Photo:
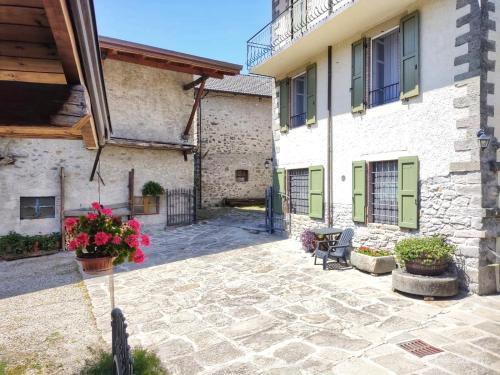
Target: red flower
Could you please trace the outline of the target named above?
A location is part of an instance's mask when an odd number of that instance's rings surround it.
[[[97,214],[93,213],[88,213],[86,216],[86,218],[90,221],[96,220],[97,218]]]
[[[145,234],[144,233],[141,237],[141,241],[142,245],[147,247],[148,246],[150,245],[150,240],[149,236],[148,236]]]
[[[112,211],[111,209],[103,208],[99,211],[103,214],[107,216],[112,216]]]
[[[106,245],[109,241],[111,237],[111,235],[107,233],[103,232],[97,232],[95,235],[94,239],[94,243],[98,246]]]
[[[115,236],[114,238],[113,236],[112,243],[116,245],[120,245],[122,241],[120,237],[119,236]]]
[[[64,223],[66,231],[70,232],[73,228],[78,222],[79,221],[75,218],[67,218]]]
[[[101,208],[101,204],[98,202],[92,202],[91,206],[96,210],[100,210]]]
[[[139,236],[134,234],[133,234],[129,236],[128,236],[126,240],[125,241],[128,245],[129,247],[134,248],[138,248],[139,246]]]
[[[136,249],[135,253],[134,251],[133,259],[134,263],[139,264],[144,262],[144,254],[140,249]]]
[[[139,233],[140,228],[140,224],[137,220],[133,219],[132,219],[127,222],[127,224],[137,233]]]
[[[89,238],[87,233],[83,232],[77,235],[76,240],[79,246],[84,247],[88,246],[89,244]]]
[[[71,251],[75,251],[79,246],[78,241],[76,240],[71,240],[68,245],[68,249]]]

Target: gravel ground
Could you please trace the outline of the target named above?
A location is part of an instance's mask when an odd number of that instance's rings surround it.
[[[0,363],[7,364],[10,374],[73,374],[79,371],[85,359],[89,357],[93,349],[101,348],[104,344],[98,332],[90,307],[89,298],[74,258],[74,254],[60,253],[55,255],[8,262],[0,262]]]

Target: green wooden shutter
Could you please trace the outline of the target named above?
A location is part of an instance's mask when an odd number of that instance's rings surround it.
[[[352,218],[354,222],[358,222],[365,223],[366,189],[366,161],[356,161],[352,163]]]
[[[417,157],[402,157],[398,159],[398,202],[399,226],[404,228],[418,229],[418,185],[419,165]]]
[[[275,213],[281,214],[283,211],[283,200],[282,196],[285,192],[285,169],[281,168],[276,169],[274,174],[273,189],[273,209]]]
[[[289,84],[290,82],[288,78],[281,81],[280,84],[280,98],[279,102],[280,110],[280,128],[281,132],[287,132],[289,127]]]
[[[322,219],[324,215],[324,170],[323,166],[314,166],[309,168],[309,217],[314,218]]]
[[[364,77],[365,45],[365,40],[363,39],[352,45],[352,73],[351,92],[352,112],[362,112],[365,108],[365,81]]]
[[[306,123],[308,126],[313,125],[316,121],[316,90],[317,84],[316,86],[317,74],[317,68],[316,64],[311,64],[307,69],[307,77],[306,81],[307,89],[307,114]]]
[[[400,98],[405,99],[419,95],[419,13],[415,12],[402,19],[400,26],[400,44],[401,52],[400,83],[401,91]]]

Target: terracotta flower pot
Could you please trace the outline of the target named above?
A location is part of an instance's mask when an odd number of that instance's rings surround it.
[[[82,258],[78,257],[76,258],[81,264],[84,272],[90,275],[99,275],[104,273],[108,273],[113,267],[113,261],[117,258],[108,256],[109,257],[89,258]]]
[[[449,264],[449,259],[439,260],[433,262],[429,264],[424,263],[422,260],[409,261],[405,261],[405,267],[407,272],[413,274],[425,276],[436,276],[440,275],[445,272],[448,268]]]

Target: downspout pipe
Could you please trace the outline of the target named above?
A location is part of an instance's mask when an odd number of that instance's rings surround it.
[[[332,46],[328,46],[328,98],[327,102],[328,108],[328,117],[327,140],[327,207],[328,217],[327,219],[329,228],[333,225],[332,204],[332,161],[333,157],[332,152]]]

